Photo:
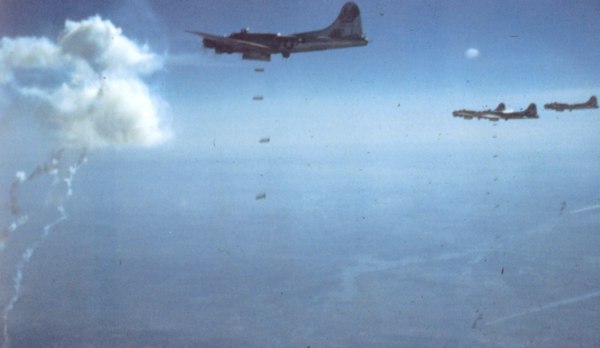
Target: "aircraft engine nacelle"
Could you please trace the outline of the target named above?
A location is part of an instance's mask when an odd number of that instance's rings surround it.
[[[251,51],[249,52],[244,52],[242,56],[243,60],[251,60],[270,61],[271,57],[270,53],[266,52],[255,52]]]

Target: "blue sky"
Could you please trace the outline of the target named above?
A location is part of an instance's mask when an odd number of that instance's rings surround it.
[[[217,55],[201,47],[201,39],[184,32],[189,29],[224,35],[248,26],[252,31],[291,33],[324,28],[336,17],[344,1],[116,1],[0,0],[0,190],[0,203],[9,202],[0,213],[0,234],[1,278],[5,325],[17,346],[36,346],[53,340],[73,346],[131,340],[131,345],[155,344],[257,346],[396,346],[493,346],[536,345],[599,342],[592,324],[598,322],[598,227],[600,155],[598,109],[559,113],[542,108],[547,101],[582,102],[600,91],[600,1],[359,1],[364,32],[371,42],[365,47],[273,57],[271,62],[243,61],[239,55]],[[540,119],[492,122],[452,118],[453,109],[494,108],[500,101],[515,111],[537,102]],[[169,121],[172,132],[164,132],[156,118]],[[62,142],[80,146],[61,152]],[[21,278],[22,273],[23,299],[17,303]]]
[[[397,84],[408,85],[416,77],[422,78],[415,84],[420,88],[434,88],[427,83],[435,80],[436,85],[456,83],[474,76],[503,85],[520,81],[522,86],[544,86],[551,82],[561,86],[565,80],[573,83],[592,85],[600,77],[597,67],[600,50],[598,43],[600,4],[596,1],[544,1],[538,2],[508,1],[500,3],[493,1],[369,1],[361,4],[364,31],[372,42],[367,48],[335,53],[317,54],[290,65],[303,67],[318,66],[326,61],[334,61],[338,69],[326,69],[332,73],[337,72],[352,60],[359,61],[364,68],[354,72],[357,76],[368,75],[377,78],[377,89],[387,89]],[[263,1],[183,2],[140,1],[116,2],[110,1],[58,2],[5,1],[0,32],[1,36],[54,36],[62,30],[65,19],[81,20],[97,13],[124,29],[125,35],[141,42],[148,42],[155,51],[167,51],[171,54],[195,54],[200,41],[182,32],[187,28],[225,34],[247,26],[256,31],[291,33],[324,27],[336,16],[343,2],[313,1],[298,3]],[[480,49],[481,57],[476,61],[465,61],[463,53],[469,47]],[[233,65],[243,66],[237,59],[219,59],[203,53],[202,61],[224,61]]]
[[[323,28],[334,19],[344,2],[319,1],[295,2],[255,1],[188,2],[140,1],[70,1],[4,1],[1,7],[0,36],[44,36],[55,38],[62,30],[66,19],[81,20],[97,14],[123,29],[124,35],[165,57],[165,68],[149,77],[151,85],[169,106],[177,143],[186,147],[210,146],[215,138],[243,141],[246,132],[249,141],[278,132],[289,139],[300,134],[314,134],[302,142],[324,130],[360,142],[362,128],[373,130],[365,138],[371,140],[397,137],[404,129],[414,126],[417,131],[434,126],[440,131],[458,124],[450,117],[452,109],[492,107],[503,100],[509,108],[521,109],[531,102],[543,103],[556,100],[581,101],[598,92],[600,73],[600,3],[596,1],[502,1],[378,1],[360,2],[364,32],[371,41],[367,47],[292,55],[287,61],[276,55],[270,63],[243,61],[239,55],[218,56],[202,48],[200,39],[185,33],[186,29],[225,34],[247,27],[254,31],[290,33]],[[468,48],[478,49],[479,56],[469,59],[464,55]],[[263,103],[251,102],[252,95],[265,95]],[[265,74],[253,73],[254,66],[265,66]],[[376,126],[391,129],[398,128],[398,132],[378,132]],[[398,123],[400,117],[413,123]],[[348,118],[359,123],[347,124]]]

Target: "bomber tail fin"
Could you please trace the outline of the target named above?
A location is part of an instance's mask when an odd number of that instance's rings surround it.
[[[525,116],[531,118],[538,118],[537,108],[535,103],[531,103],[525,111]]]
[[[359,7],[354,2],[347,2],[342,8],[336,19],[331,25],[324,29],[315,33],[321,36],[327,36],[333,38],[345,39],[356,38],[363,38],[362,26]]]
[[[494,111],[499,112],[503,112],[505,109],[505,104],[502,102],[501,102]]]
[[[597,108],[598,108],[598,104],[596,96],[591,96],[587,103],[590,107]]]

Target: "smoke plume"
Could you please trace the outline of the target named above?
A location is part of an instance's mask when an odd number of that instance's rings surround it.
[[[24,110],[57,132],[62,146],[92,149],[101,147],[137,145],[148,146],[159,144],[169,138],[170,133],[165,122],[165,104],[141,78],[162,68],[162,60],[146,46],[137,44],[123,35],[122,31],[107,20],[95,16],[79,22],[66,21],[64,30],[56,42],[43,38],[1,38],[0,43],[0,108]]]
[[[68,164],[68,159],[63,158],[63,149],[54,153],[50,161],[37,166],[28,176],[23,172],[17,172],[16,179],[11,187],[11,198],[10,207],[18,206],[18,190],[19,186],[30,182],[46,175],[50,175],[54,178],[51,190],[56,198],[54,202],[55,208],[59,215],[55,220],[44,225],[42,234],[23,251],[15,267],[15,274],[13,278],[13,294],[4,308],[2,317],[3,323],[2,337],[3,341],[3,347],[8,347],[10,344],[9,327],[9,317],[20,297],[24,271],[25,267],[28,263],[40,244],[47,238],[52,230],[59,224],[68,218],[64,205],[65,201],[73,194],[72,183],[75,176],[80,167],[87,161],[86,153],[82,152],[77,161],[73,164]],[[28,215],[20,215],[20,209],[10,209],[15,220],[11,223],[9,227],[4,229],[0,241],[0,251],[2,251],[11,234],[16,232],[28,221]]]
[[[60,223],[68,219],[65,204],[73,194],[73,181],[78,170],[87,160],[87,151],[108,147],[119,148],[127,146],[152,146],[165,141],[171,136],[165,120],[166,105],[143,79],[162,68],[162,61],[147,46],[138,44],[129,39],[109,21],[96,16],[79,22],[67,20],[63,31],[55,42],[45,38],[0,38],[0,130],[5,132],[12,123],[5,120],[25,120],[19,124],[33,125],[32,120],[52,139],[58,139],[60,145],[48,144],[49,148],[61,148],[51,154],[50,159],[36,166],[29,172],[18,170],[14,177],[0,215],[0,255],[3,261],[18,251],[11,283],[4,274],[0,282],[8,293],[12,289],[12,297],[7,298],[2,314],[3,328],[0,339],[3,348],[10,346],[10,315],[18,306],[22,285],[26,283],[25,269],[38,247]],[[38,202],[44,202],[44,197],[52,198],[44,204],[54,209],[56,217],[48,222],[44,217],[43,227],[39,230],[39,224],[26,229],[31,217],[45,216],[21,203],[24,190],[29,190],[29,196]],[[47,193],[32,189],[35,181],[43,183],[42,177],[52,176],[53,181]],[[11,144],[17,149],[26,149],[20,140]],[[2,221],[3,212],[9,221]],[[33,240],[23,244],[22,240]],[[5,287],[12,283],[11,289]],[[4,252],[10,248],[11,253]]]

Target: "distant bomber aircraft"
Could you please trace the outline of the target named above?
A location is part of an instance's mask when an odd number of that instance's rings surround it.
[[[342,8],[337,18],[330,26],[322,30],[286,35],[271,33],[250,33],[248,29],[243,29],[238,33],[233,33],[228,36],[222,36],[193,31],[188,32],[202,37],[204,47],[214,49],[216,54],[229,53],[241,53],[243,59],[252,60],[270,61],[272,54],[280,54],[287,59],[291,53],[295,53],[361,46],[369,44],[362,32],[359,6],[352,2],[348,2]]]
[[[471,119],[475,118],[480,119],[487,119],[491,121],[497,121],[501,119],[507,120],[512,119],[519,119],[538,118],[537,109],[536,105],[532,102],[526,110],[518,112],[505,112],[505,107],[504,103],[500,103],[495,110],[491,110],[475,111],[462,109],[453,112],[453,117],[461,117],[467,119]]]
[[[453,116],[456,117],[462,117],[469,120],[475,118],[479,119],[484,118],[486,118],[482,115],[487,114],[503,112],[505,109],[505,104],[501,102],[495,110],[474,111],[462,109],[453,112]]]
[[[587,102],[583,103],[574,104],[558,103],[556,102],[543,105],[545,109],[552,109],[561,112],[565,110],[569,110],[570,111],[580,109],[591,109],[598,108],[598,104],[596,96],[591,96]]]

